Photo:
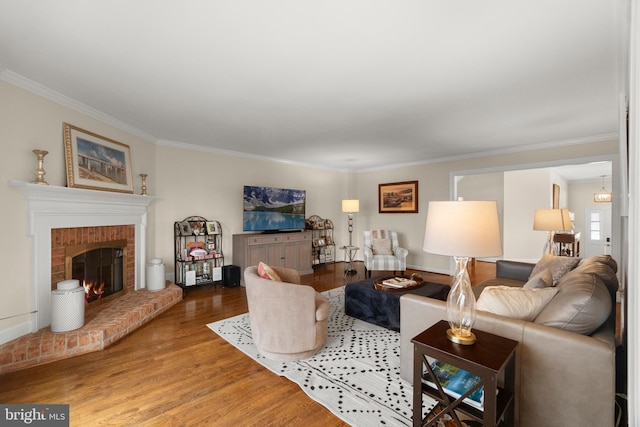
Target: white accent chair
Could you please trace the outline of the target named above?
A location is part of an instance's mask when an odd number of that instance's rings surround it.
[[[393,271],[396,275],[398,271],[404,274],[406,270],[406,258],[408,254],[408,250],[399,246],[397,232],[386,230],[366,230],[364,233],[364,242],[363,247],[365,271],[366,277],[371,278],[371,271]]]
[[[327,338],[330,307],[329,301],[312,287],[300,284],[300,273],[296,270],[272,267],[282,281],[271,280],[260,277],[256,266],[250,266],[245,269],[244,276],[253,340],[260,353],[268,359],[283,361],[294,361],[311,357],[322,348]]]

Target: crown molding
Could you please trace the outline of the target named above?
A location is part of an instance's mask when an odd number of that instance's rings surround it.
[[[589,143],[609,141],[618,139],[618,132],[566,140],[532,144],[495,150],[479,151],[456,156],[443,157],[404,163],[400,163],[364,169],[354,168],[336,168],[321,166],[312,163],[298,162],[258,155],[175,141],[160,139],[96,109],[80,102],[5,68],[0,73],[0,79],[8,83],[43,97],[56,103],[74,110],[145,140],[163,146],[244,158],[273,162],[330,171],[356,173],[363,173],[414,166],[439,163],[515,153]]]
[[[51,89],[41,84],[27,78],[8,69],[4,69],[0,74],[0,79],[10,84],[35,94],[63,106],[88,116],[145,140],[151,142],[157,142],[158,138],[98,110]]]
[[[232,157],[238,157],[257,160],[275,162],[277,163],[328,171],[347,172],[346,169],[335,168],[327,167],[309,163],[302,162],[298,162],[271,157],[229,150],[221,149],[213,147],[203,146],[181,142],[161,139],[156,141],[157,145],[187,150],[204,152],[214,154],[224,155]]]
[[[357,170],[356,172],[369,172],[407,167],[420,165],[440,163],[486,157],[496,156],[537,150],[548,149],[598,142],[603,142],[617,140],[618,132],[605,134],[564,140],[525,145],[494,150],[479,151],[462,155],[436,158],[425,160],[401,164],[387,165],[381,167],[364,169]]]

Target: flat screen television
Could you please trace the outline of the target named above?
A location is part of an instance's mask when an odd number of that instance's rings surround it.
[[[305,204],[306,194],[305,190],[251,186],[244,186],[243,205],[243,231],[250,231],[277,232],[281,231],[300,230],[305,228]]]

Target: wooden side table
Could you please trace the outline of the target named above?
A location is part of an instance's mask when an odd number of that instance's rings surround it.
[[[483,426],[514,426],[514,416],[515,370],[517,341],[474,329],[477,339],[474,345],[460,345],[447,340],[446,330],[450,327],[447,321],[440,321],[413,338],[414,349],[413,402],[413,427],[436,425],[438,419],[447,413],[461,425],[455,410],[459,410],[474,420],[481,422]],[[457,399],[447,394],[434,376],[427,356],[455,366],[479,377],[484,388],[484,410],[480,410],[464,402],[466,394]],[[428,422],[423,419],[422,408],[423,392],[437,400],[443,407],[441,412]],[[423,375],[431,375],[437,389],[423,382]],[[504,371],[503,387],[498,387],[498,376]]]

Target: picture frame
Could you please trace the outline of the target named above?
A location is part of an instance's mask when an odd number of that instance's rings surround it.
[[[133,185],[130,146],[63,122],[63,136],[67,182],[68,187],[127,193],[133,193]]]
[[[553,200],[552,204],[552,208],[554,209],[558,209],[560,204],[560,186],[557,184],[553,184],[552,187]]]
[[[190,224],[192,231],[193,234],[198,235],[204,235],[205,231],[206,225],[204,221],[191,221]]]
[[[379,213],[418,213],[418,180],[414,181],[409,181],[379,184],[378,192],[379,204]]]
[[[220,229],[220,224],[216,221],[212,221],[206,223],[207,234],[220,234],[221,230]]]
[[[193,235],[193,231],[191,227],[191,225],[189,221],[183,221],[179,223],[180,230],[180,234],[183,236],[188,236]]]

